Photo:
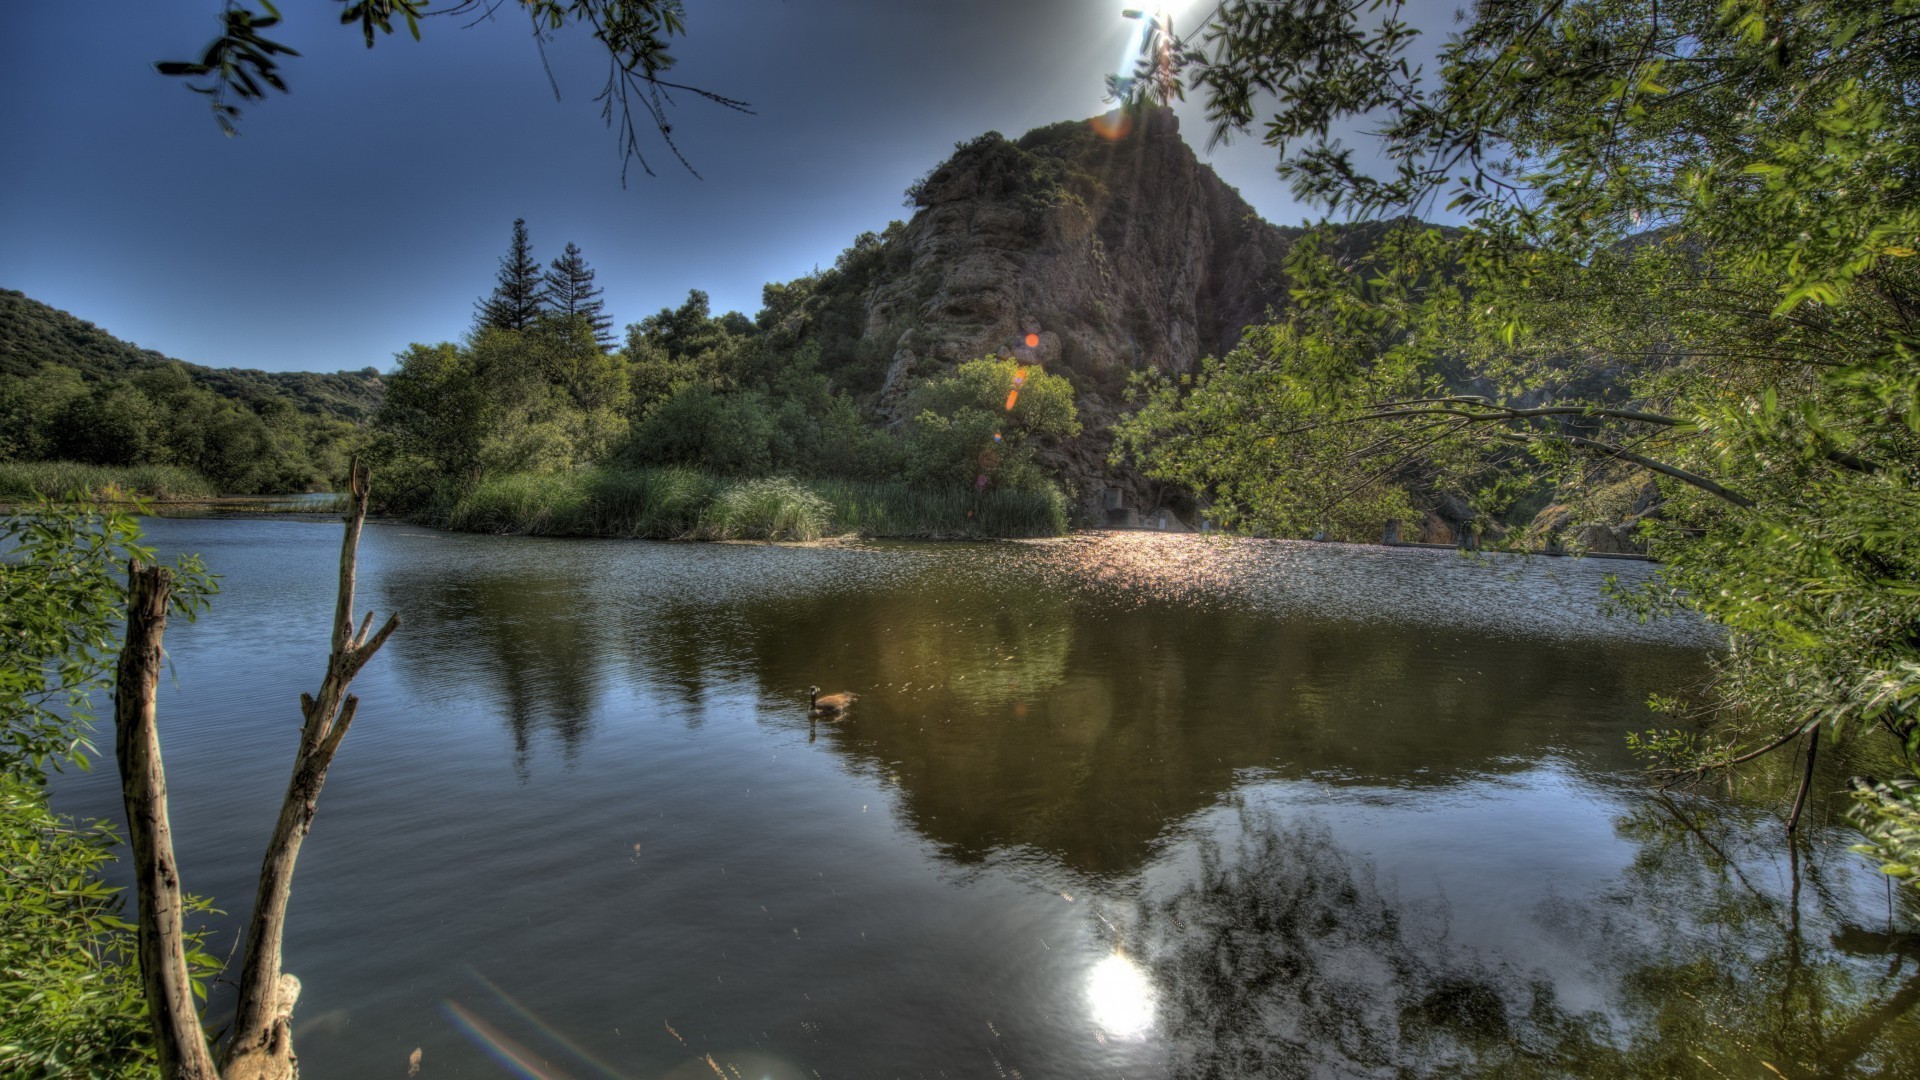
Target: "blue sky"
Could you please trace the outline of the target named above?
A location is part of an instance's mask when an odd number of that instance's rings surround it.
[[[1008,134],[1101,111],[1104,74],[1117,68],[1137,27],[1113,0],[982,0],[964,5],[877,0],[691,0],[674,78],[751,102],[751,117],[685,98],[674,116],[676,137],[702,177],[685,172],[657,142],[647,144],[656,177],[632,170],[623,189],[617,148],[593,101],[605,72],[590,43],[570,32],[546,49],[562,98],[556,101],[523,16],[508,2],[496,20],[465,28],[451,19],[428,20],[420,44],[402,33],[366,50],[357,29],[339,26],[335,0],[279,0],[285,22],[271,35],[302,52],[282,67],[292,92],[247,107],[238,139],[222,137],[200,98],[151,70],[152,60],[193,58],[215,32],[220,0],[6,0],[0,19],[0,125],[0,283],[98,324],[117,336],[198,364],[292,370],[386,369],[408,342],[458,339],[470,326],[472,301],[489,291],[514,218],[526,217],[537,257],[546,262],[572,240],[598,272],[611,316],[625,325],[703,288],[717,309],[757,310],[761,285],[827,265],[859,233],[907,216],[902,190],[964,140],[990,129]],[[1183,109],[1187,139],[1269,220],[1291,224],[1307,216],[1272,175],[1273,152],[1248,139],[1208,154],[1193,104]]]

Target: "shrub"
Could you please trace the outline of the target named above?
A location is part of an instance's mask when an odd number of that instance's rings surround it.
[[[774,478],[739,483],[724,490],[713,504],[701,533],[711,539],[815,540],[826,534],[829,528],[830,508],[827,500],[792,479]]]

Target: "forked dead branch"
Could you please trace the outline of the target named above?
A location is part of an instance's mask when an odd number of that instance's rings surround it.
[[[368,504],[369,470],[356,461],[350,471],[350,509],[342,542],[338,592],[329,660],[318,694],[300,696],[304,719],[289,785],[264,857],[243,958],[236,1014],[220,1067],[216,1067],[192,1001],[180,915],[184,899],[168,827],[165,780],[160,754],[155,702],[170,576],[164,568],[133,566],[126,646],[121,656],[115,701],[116,743],[137,876],[141,968],[166,1080],[266,1080],[297,1075],[289,1021],[299,990],[298,979],[282,971],[282,939],[295,865],[329,767],[355,717],[359,698],[347,692],[353,679],[399,625],[397,614],[372,633],[373,613],[367,613],[356,632],[353,619],[357,547]]]

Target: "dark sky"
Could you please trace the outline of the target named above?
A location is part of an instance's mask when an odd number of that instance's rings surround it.
[[[826,266],[859,233],[907,216],[901,192],[963,140],[992,129],[1014,137],[1033,127],[1102,111],[1103,76],[1126,62],[1138,22],[1121,19],[1118,0],[986,0],[960,5],[897,0],[690,0],[674,78],[751,102],[751,117],[682,97],[674,131],[701,178],[687,174],[655,139],[645,145],[657,177],[633,169],[623,189],[618,151],[594,104],[605,70],[585,36],[567,31],[546,52],[563,97],[556,102],[524,17],[510,0],[496,20],[465,28],[452,19],[429,19],[419,44],[402,32],[366,50],[356,27],[340,27],[335,0],[279,0],[285,22],[270,35],[303,52],[282,67],[292,92],[247,107],[240,138],[223,138],[200,98],[151,70],[152,60],[192,58],[215,33],[219,0],[6,0],[0,18],[0,282],[149,348],[206,365],[331,371],[389,364],[410,341],[455,340],[471,326],[473,300],[489,290],[514,217],[525,217],[542,263],[577,242],[605,288],[609,313],[623,326],[703,288],[719,310],[757,311],[761,285]],[[1307,216],[1272,175],[1272,152],[1251,139],[1207,154],[1196,107],[1183,109],[1187,139],[1269,220],[1293,224]],[[1172,3],[1179,27],[1204,5]]]

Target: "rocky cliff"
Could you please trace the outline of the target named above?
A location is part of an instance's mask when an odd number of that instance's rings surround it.
[[[859,352],[884,372],[873,392],[874,407],[888,420],[901,421],[909,382],[982,355],[1009,355],[1043,364],[1073,381],[1087,434],[1054,452],[1052,463],[1075,490],[1085,519],[1102,522],[1116,508],[1146,509],[1162,502],[1146,481],[1109,470],[1107,428],[1120,411],[1127,378],[1135,371],[1187,372],[1204,356],[1232,348],[1243,329],[1286,300],[1279,265],[1295,232],[1266,223],[1186,145],[1171,111],[1154,110],[1129,123],[1111,117],[1052,125],[1011,141],[994,132],[971,141],[909,190],[913,219],[887,232],[875,272],[863,282]]]

